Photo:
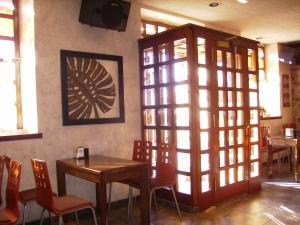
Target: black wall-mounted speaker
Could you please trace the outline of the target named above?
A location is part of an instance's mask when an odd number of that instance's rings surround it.
[[[126,29],[128,19],[130,10],[131,3],[126,1],[118,0],[82,0],[80,12],[79,21],[84,24],[88,24],[88,25],[121,31],[125,31]]]

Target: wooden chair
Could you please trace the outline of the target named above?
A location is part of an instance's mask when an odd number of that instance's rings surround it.
[[[152,177],[152,143],[149,141],[135,140],[134,143],[133,153],[132,156],[132,160],[142,162],[148,162],[148,173],[149,177]],[[126,180],[121,183],[129,185],[128,206],[128,220],[130,217],[130,212],[132,208],[132,188],[135,187],[133,188],[139,189],[138,183],[133,181]],[[112,185],[110,182],[109,191],[109,196],[108,200],[109,208],[110,210],[111,196]]]
[[[63,225],[64,224],[62,216],[69,213],[73,212],[75,213],[76,223],[77,225],[79,224],[78,219],[77,211],[85,209],[91,209],[93,216],[95,225],[97,225],[97,220],[94,208],[92,202],[86,200],[72,195],[67,195],[60,197],[54,197],[53,194],[47,166],[45,161],[36,159],[31,159],[34,176],[35,181],[36,185],[36,200],[39,205],[43,208],[41,220],[40,225],[44,224],[43,223],[43,215],[46,209],[59,217],[59,225]]]
[[[31,189],[24,190],[19,192],[19,200],[22,205],[23,203],[23,212],[22,225],[24,225],[26,224],[27,212],[27,208],[29,203],[37,201],[36,200],[36,190],[35,188],[31,188]],[[4,158],[7,170],[9,167],[9,166],[11,159],[9,156],[4,155]],[[49,219],[51,219],[51,215],[49,212]],[[54,196],[56,196],[56,193],[53,193]],[[52,222],[51,223],[52,225]]]
[[[281,170],[281,157],[280,153],[282,153],[288,149],[288,146],[275,145],[271,145],[268,140],[270,128],[267,126],[261,126],[261,152],[262,156],[265,154],[268,156],[268,160],[267,164],[270,164],[269,157],[272,157],[273,160],[273,155],[276,154],[277,154],[277,159],[278,169]],[[260,157],[262,158],[264,157]]]
[[[177,161],[176,152],[175,146],[172,144],[161,143],[159,144],[158,145],[157,153],[156,168],[156,176],[152,178],[149,179],[150,199],[150,210],[151,212],[151,207],[152,197],[156,190],[163,188],[169,188],[172,192],[177,210],[179,216],[181,219],[181,215],[177,200],[173,186],[177,185],[176,184],[176,165]]]
[[[9,167],[8,174],[7,182],[6,195],[6,207],[0,211],[0,225],[13,224],[17,222],[19,218],[19,210],[18,206],[19,196],[19,188],[21,169],[21,165],[18,161],[11,160]]]

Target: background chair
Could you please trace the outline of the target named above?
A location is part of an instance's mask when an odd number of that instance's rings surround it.
[[[261,143],[261,157],[263,162],[263,155],[266,155],[268,158],[268,150],[271,151],[272,158],[273,156],[273,155],[277,154],[277,160],[278,170],[281,170],[281,157],[284,152],[288,150],[289,150],[289,148],[288,146],[280,145],[271,145],[269,142],[268,137],[269,139],[269,134],[270,128],[267,126],[261,126],[261,139],[260,137]]]
[[[18,206],[19,196],[19,188],[21,169],[21,165],[18,161],[11,160],[8,171],[7,185],[6,192],[6,207],[2,210],[0,212],[0,225],[11,224],[13,224],[17,222],[19,218],[19,210]]]
[[[79,224],[78,220],[77,211],[84,209],[91,209],[93,216],[95,225],[97,225],[97,220],[96,216],[95,211],[91,202],[73,195],[67,195],[60,197],[54,197],[53,194],[47,166],[45,161],[36,159],[31,159],[36,187],[36,197],[37,203],[43,208],[40,225],[44,224],[43,223],[43,216],[46,209],[59,217],[59,225],[63,225],[64,224],[62,215],[73,212],[75,213],[76,223],[77,225]]]
[[[152,143],[149,141],[135,140],[133,149],[132,160],[142,162],[147,162],[148,164],[148,173],[149,177],[152,177]],[[128,205],[128,219],[130,219],[130,212],[132,209],[133,202],[132,201],[132,189],[133,187],[137,189],[139,189],[139,187],[138,182],[130,181],[131,180],[126,180],[121,182],[121,183],[129,185]],[[109,195],[108,199],[109,209],[110,210],[111,197],[112,183],[110,183],[109,190]]]
[[[174,187],[176,184],[176,166],[177,160],[175,146],[172,144],[161,143],[159,144],[158,145],[157,153],[156,168],[156,175],[154,178],[150,178],[149,180],[150,198],[150,210],[151,212],[151,207],[152,197],[156,190],[163,188],[169,188],[172,192],[177,210],[179,216],[181,219],[181,215],[177,200],[174,189]]]

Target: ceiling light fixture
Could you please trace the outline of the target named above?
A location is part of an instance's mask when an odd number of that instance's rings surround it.
[[[218,2],[213,2],[208,5],[211,7],[216,7],[220,5],[220,3]]]
[[[250,1],[248,0],[237,0],[239,3],[244,4],[248,3]]]

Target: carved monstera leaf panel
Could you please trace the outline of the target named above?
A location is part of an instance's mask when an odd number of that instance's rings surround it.
[[[71,120],[84,119],[96,119],[101,118],[101,115],[105,114],[111,110],[115,102],[116,98],[116,86],[114,80],[112,76],[101,63],[99,60],[91,58],[67,57],[67,74],[68,110],[69,108],[68,115]]]

